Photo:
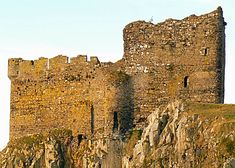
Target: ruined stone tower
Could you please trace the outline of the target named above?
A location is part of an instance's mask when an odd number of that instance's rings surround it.
[[[62,128],[71,129],[75,135],[80,134],[84,134],[88,136],[95,135],[109,136],[113,133],[123,133],[131,127],[141,127],[149,114],[158,106],[175,99],[180,99],[187,101],[209,103],[223,103],[224,97],[225,40],[225,23],[223,18],[222,9],[220,8],[208,14],[198,16],[192,15],[182,20],[169,19],[164,22],[155,25],[149,22],[139,21],[128,24],[123,30],[124,44],[124,55],[122,59],[115,63],[101,63],[96,57],[92,57],[88,62],[86,56],[80,56],[70,59],[65,56],[58,56],[50,59],[44,58],[39,58],[39,60],[31,61],[24,60],[20,58],[13,59],[9,59],[9,77],[11,81],[11,104],[10,137],[15,138],[31,134],[43,132],[58,128]]]
[[[164,22],[155,25],[149,22],[139,21],[128,24],[123,31],[124,37],[124,70],[127,74],[131,75],[133,80],[135,106],[135,117],[138,113],[141,121],[149,112],[154,110],[156,106],[169,102],[172,99],[182,99],[186,101],[209,103],[224,103],[224,81],[225,59],[225,24],[221,7],[208,14],[198,16],[192,15],[181,20],[168,19]]]

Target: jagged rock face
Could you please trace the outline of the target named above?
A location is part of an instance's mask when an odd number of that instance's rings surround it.
[[[83,136],[73,137],[71,131],[67,130],[55,130],[45,135],[34,135],[27,137],[21,138],[15,141],[11,141],[8,145],[0,154],[0,167],[3,168],[83,168],[100,168],[121,167],[121,160],[122,144],[119,139],[102,138],[95,140],[96,139],[91,140]]]
[[[140,139],[133,148],[133,153],[123,156],[123,168],[138,167],[186,167],[184,168],[193,167],[235,167],[235,136],[234,131],[235,125],[234,118],[235,106],[217,105],[192,105],[186,106],[186,110],[182,104],[183,103],[175,102],[168,105],[166,109],[162,111],[157,110],[148,116],[148,126],[144,129]]]
[[[71,161],[72,155],[70,155],[70,149],[71,151],[70,145],[72,141],[71,136],[71,131],[67,131],[53,131],[53,133],[46,135],[49,137],[44,137],[41,135],[34,135],[29,137],[25,137],[9,143],[7,147],[1,152],[0,159],[0,167],[5,168],[39,168],[43,167],[50,168],[71,167],[73,164]]]
[[[56,130],[44,135],[35,135],[11,141],[5,149],[0,154],[0,167],[5,168],[93,168],[139,168],[146,167],[151,168],[174,167],[176,168],[181,167],[185,168],[192,167],[218,167],[231,168],[235,167],[235,105],[191,104],[185,104],[176,101],[164,107],[161,107],[149,115],[146,123],[146,127],[142,130],[132,129],[125,136],[117,135],[110,137],[91,138],[80,135],[74,138],[71,131],[65,130]]]

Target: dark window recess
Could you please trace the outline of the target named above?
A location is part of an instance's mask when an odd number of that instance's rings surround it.
[[[205,56],[208,55],[208,48],[205,48],[204,50],[204,54]]]
[[[94,131],[94,108],[92,104],[91,111],[91,132],[93,135]]]
[[[78,146],[80,146],[80,144],[83,138],[83,135],[81,134],[79,134],[77,138],[78,138]]]
[[[31,65],[35,66],[34,65],[34,61],[31,61]]]
[[[207,48],[203,48],[201,51],[201,55],[206,56],[208,55],[209,51],[209,49]]]
[[[118,129],[118,116],[117,112],[114,112],[113,119],[113,132],[117,131]]]
[[[188,87],[189,82],[189,78],[190,77],[186,76],[184,78],[184,86],[185,88]]]

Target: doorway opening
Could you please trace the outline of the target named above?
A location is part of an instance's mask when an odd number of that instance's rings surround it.
[[[119,131],[118,130],[118,114],[119,113],[115,112],[113,114],[113,132]]]

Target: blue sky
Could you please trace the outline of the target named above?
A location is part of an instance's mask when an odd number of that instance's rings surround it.
[[[0,104],[1,109],[0,112],[0,149],[8,142],[9,112],[9,106],[10,84],[7,75],[7,59],[11,57],[21,57],[25,59],[36,59],[41,56],[48,57],[52,57],[61,54],[66,55],[71,57],[79,54],[96,55],[103,61],[116,61],[122,57],[123,53],[123,48],[122,31],[125,25],[133,21],[140,20],[144,20],[149,21],[153,16],[153,23],[161,22],[168,18],[181,19],[192,14],[200,15],[214,10],[219,6],[223,7],[225,20],[228,24],[226,28],[226,86],[226,95],[225,99],[226,103],[235,103],[235,67],[235,59],[233,55],[235,54],[235,47],[232,46],[235,44],[235,18],[234,11],[235,1],[231,0],[150,0],[120,0],[116,1],[108,0],[6,0],[0,0],[0,81],[0,87],[1,91]]]

